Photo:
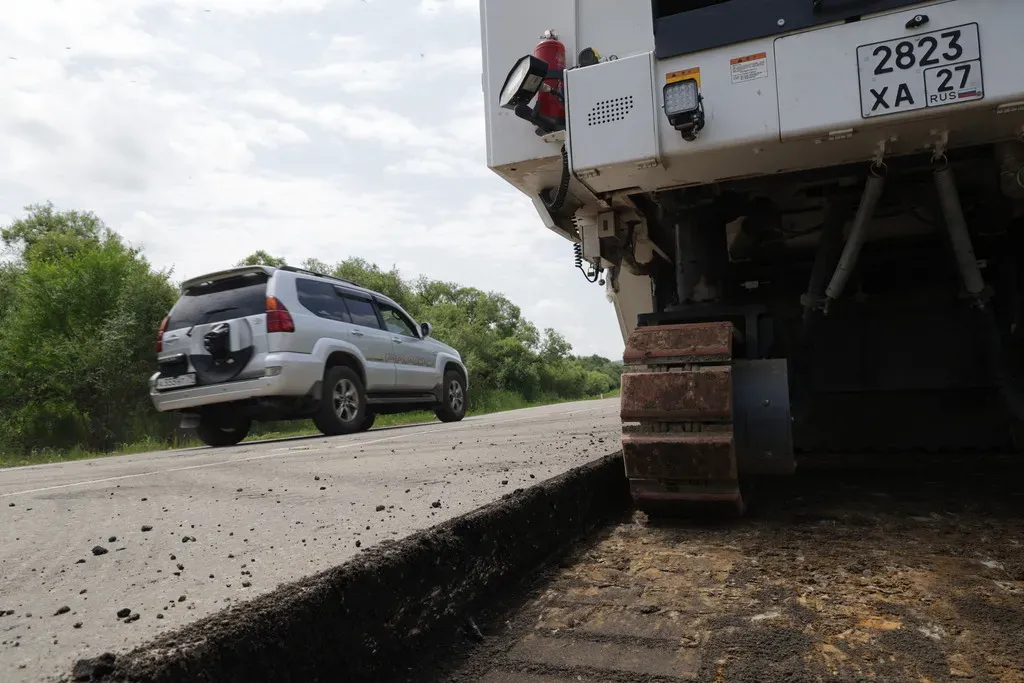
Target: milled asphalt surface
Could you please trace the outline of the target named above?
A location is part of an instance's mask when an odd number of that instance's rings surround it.
[[[619,449],[618,399],[542,407],[471,418],[456,424],[437,423],[376,430],[354,436],[303,438],[241,445],[233,448],[172,451],[0,470],[0,680],[10,683],[45,680],[67,672],[77,658],[132,648],[163,632],[273,589],[278,585],[337,565],[382,540],[395,539],[472,510],[518,488],[524,488]],[[131,622],[116,617],[121,609],[131,610]],[[95,545],[108,552],[94,555]]]

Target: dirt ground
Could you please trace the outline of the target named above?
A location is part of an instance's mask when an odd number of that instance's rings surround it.
[[[817,472],[761,489],[747,517],[737,522],[688,526],[654,523],[638,514],[604,530],[530,585],[524,600],[481,621],[482,643],[468,643],[457,659],[431,677],[435,681],[498,683],[653,682],[692,680],[712,682],[893,681],[1024,681],[1024,469],[1014,462],[988,462],[988,473],[978,460],[959,459],[913,472]]]

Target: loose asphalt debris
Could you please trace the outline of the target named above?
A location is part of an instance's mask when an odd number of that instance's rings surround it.
[[[611,456],[568,472],[517,494],[510,494],[493,503],[397,541],[380,541],[344,564],[238,604],[163,635],[129,653],[79,661],[74,671],[91,676],[77,680],[166,682],[184,680],[336,680],[340,674],[350,683],[382,682],[407,671],[409,662],[431,656],[464,639],[467,627],[475,640],[481,629],[466,626],[469,619],[491,601],[493,595],[530,574],[535,568],[626,505],[627,493],[618,456]],[[517,533],[523,528],[544,529],[544,533]],[[440,509],[440,499],[430,505]]]

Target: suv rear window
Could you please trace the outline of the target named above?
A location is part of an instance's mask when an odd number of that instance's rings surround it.
[[[167,330],[175,330],[199,324],[207,324],[262,314],[266,312],[266,293],[268,277],[265,273],[247,273],[242,275],[193,286],[186,290],[170,312]]]

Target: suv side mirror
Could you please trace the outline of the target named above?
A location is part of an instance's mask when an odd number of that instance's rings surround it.
[[[428,322],[423,322],[420,326],[420,330],[422,338],[426,338],[430,336],[432,329],[432,325]]]

